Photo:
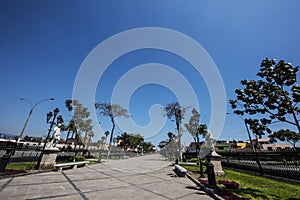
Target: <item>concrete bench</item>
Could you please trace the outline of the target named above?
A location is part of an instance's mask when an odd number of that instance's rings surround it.
[[[78,162],[72,162],[68,163],[54,164],[54,168],[61,172],[63,168],[68,168],[73,167],[71,168],[76,169],[78,165],[82,165],[85,166],[90,162],[88,161],[82,161]]]
[[[185,177],[185,176],[187,172],[187,170],[179,165],[175,165],[175,169],[174,170],[177,176],[180,177]]]

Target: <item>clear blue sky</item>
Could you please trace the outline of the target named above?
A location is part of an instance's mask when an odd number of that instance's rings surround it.
[[[25,134],[40,136],[46,133],[48,126],[45,122],[46,113],[58,107],[66,121],[71,118],[64,106],[64,100],[72,98],[73,87],[76,75],[85,58],[96,46],[111,36],[130,29],[146,27],[158,27],[170,29],[183,33],[198,42],[209,54],[218,68],[225,86],[227,102],[234,97],[234,90],[240,86],[240,79],[253,79],[258,71],[261,60],[267,57],[287,60],[296,66],[300,64],[299,50],[300,46],[300,14],[298,10],[300,6],[300,2],[296,0],[284,1],[280,0],[214,1],[141,1],[137,0],[93,1],[73,1],[69,0],[39,1],[35,0],[21,1],[1,0],[0,5],[0,89],[1,93],[0,116],[0,132],[19,135],[29,111],[30,106],[26,101],[19,101],[19,97],[29,98],[33,103],[45,98],[54,97],[55,101],[42,103],[36,107],[26,129]],[[186,61],[175,55],[159,50],[142,49],[122,56],[113,62],[101,78],[96,94],[96,101],[109,101],[115,84],[125,72],[141,64],[152,63],[161,63],[175,69],[187,78],[195,91],[199,101],[202,123],[209,123],[211,102],[207,87],[203,79]],[[176,101],[176,97],[168,88],[155,84],[148,84],[138,89],[132,96],[130,104],[130,112],[135,122],[141,125],[145,125],[149,123],[148,109],[154,104],[165,105],[170,102]],[[246,133],[241,119],[233,115],[227,115],[224,128],[218,139],[239,140],[247,140]],[[160,141],[167,138],[167,131],[175,131],[175,123],[168,121],[162,131],[154,137],[149,139],[156,144]],[[110,130],[111,126],[108,120],[99,116],[99,120],[103,130]],[[94,141],[99,140],[102,134],[96,131]],[[183,141],[187,146],[190,141],[188,137]],[[231,112],[229,105],[227,105],[227,112]]]

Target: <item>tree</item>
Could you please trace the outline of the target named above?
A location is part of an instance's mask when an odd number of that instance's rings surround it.
[[[76,146],[82,136],[80,135],[84,132],[85,134],[83,142],[84,145],[86,145],[85,143],[86,141],[87,133],[93,129],[92,122],[92,121],[93,120],[89,119],[90,113],[88,110],[88,108],[84,107],[76,100],[66,100],[65,103],[65,105],[68,110],[68,111],[73,112],[72,118],[69,123],[67,127],[69,127],[69,130],[73,132],[72,137],[73,138],[75,132],[75,138],[76,142],[75,146]]]
[[[193,137],[196,144],[196,151],[199,150],[200,150],[199,145],[200,140],[199,136],[201,135],[203,138],[205,135],[205,131],[207,128],[206,124],[199,124],[200,122],[200,115],[196,109],[194,108],[192,111],[192,116],[190,118],[188,123],[184,124],[187,130],[192,136]]]
[[[115,118],[118,117],[124,117],[128,118],[129,116],[128,111],[121,106],[117,104],[101,103],[100,101],[99,103],[95,103],[95,108],[99,110],[100,110],[100,114],[104,116],[108,116],[110,119],[112,123],[111,135],[110,136],[109,144],[107,158],[109,158],[110,153],[111,149],[111,145],[113,140],[113,135],[115,128]]]
[[[88,134],[92,132],[92,134],[95,134],[92,131],[93,127],[91,124],[92,124],[92,120],[90,119],[88,119],[81,122],[82,123],[80,127],[81,127],[81,130],[85,133],[83,141],[83,143],[87,149],[88,140],[87,142],[87,140],[89,135]]]
[[[142,142],[141,147],[142,147],[142,151],[146,153],[151,152],[155,151],[154,150],[154,145],[150,142]]]
[[[300,129],[298,116],[300,112],[300,110],[297,106],[300,100],[300,87],[297,83],[297,74],[299,67],[293,67],[290,63],[280,60],[277,64],[274,59],[270,60],[267,58],[261,62],[260,70],[257,74],[259,80],[242,80],[243,89],[237,89],[235,92],[238,97],[234,100],[230,100],[231,107],[234,109],[234,113],[241,116],[245,115],[254,117],[245,119],[245,123],[249,124],[250,128],[255,134],[261,138],[266,132],[270,134],[273,133],[268,126],[270,123],[281,122],[294,126],[297,130],[299,136],[300,132]]]
[[[30,136],[26,135],[23,140],[24,141],[31,141],[30,138],[31,140]]]
[[[88,143],[91,143],[92,142],[91,138],[94,137],[94,131],[90,130],[92,131],[90,131],[87,133],[88,139]]]
[[[167,136],[168,134],[168,142],[170,142],[176,137],[175,134],[171,133],[173,132],[168,132]]]
[[[165,116],[172,120],[174,116],[175,119],[177,132],[178,134],[178,147],[181,160],[182,160],[181,142],[181,133],[180,128],[182,119],[184,118],[184,113],[185,115],[186,108],[182,107],[178,102],[174,102],[167,104],[165,108],[164,106]]]
[[[168,143],[169,142],[162,140],[164,141],[159,142],[158,147],[161,149],[165,147]]]
[[[125,131],[124,133],[118,136],[117,138],[118,144],[119,142],[118,146],[125,150],[131,149],[129,150],[134,150],[144,142],[144,137],[139,134],[127,134]]]
[[[270,135],[269,136],[271,142],[277,142],[276,138],[277,139],[279,139],[281,141],[285,141],[290,143],[294,148],[296,147],[296,143],[300,140],[300,135],[293,131],[287,130],[289,129],[283,130],[285,129],[281,129],[278,131],[274,132]]]
[[[103,150],[104,148],[104,146],[106,142],[106,137],[104,136],[102,136],[100,140],[98,142],[100,150]]]
[[[200,169],[201,179],[204,175],[203,174],[202,161],[201,163],[200,152],[200,141],[199,137],[201,134],[203,138],[205,134],[205,129],[207,129],[207,126],[204,124],[200,124],[200,115],[196,109],[194,108],[192,111],[192,115],[189,120],[189,122],[184,125],[189,133],[191,134],[195,142],[196,146],[196,151],[198,162],[199,167],[200,165]]]
[[[66,131],[68,131],[66,139],[65,144],[67,144],[71,131],[72,133],[71,139],[72,137],[73,139],[74,133],[78,132],[77,131],[74,120],[71,119],[68,124],[65,128]]]

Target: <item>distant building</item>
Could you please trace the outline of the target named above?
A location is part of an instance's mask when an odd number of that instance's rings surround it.
[[[220,153],[223,152],[230,152],[230,151],[234,144],[232,143],[234,142],[226,141],[217,141],[215,145],[214,144],[215,150],[215,151]]]
[[[271,151],[284,149],[288,149],[292,148],[292,145],[288,143],[281,143],[277,144],[271,143],[269,138],[260,138],[262,139],[258,139],[258,143],[257,144],[257,140],[253,140],[253,143],[256,148],[262,150],[267,150]]]

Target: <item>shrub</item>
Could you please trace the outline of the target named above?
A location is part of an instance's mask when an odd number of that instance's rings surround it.
[[[214,191],[215,193],[220,196],[226,200],[242,200],[242,198],[241,198],[229,191],[218,187],[214,189]],[[241,186],[239,184],[234,181],[220,180],[219,179],[218,184],[219,184],[223,185],[225,188],[230,189],[237,189]],[[208,185],[208,180],[203,180],[199,179],[200,183],[207,187],[209,184]]]
[[[75,161],[84,161],[85,159],[85,157],[83,156],[76,156],[75,159]]]
[[[28,173],[24,170],[12,170],[6,169],[5,171],[5,175],[11,175],[23,173]]]

